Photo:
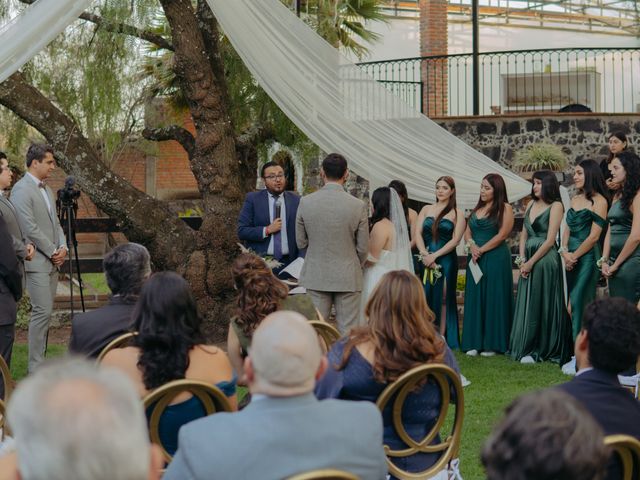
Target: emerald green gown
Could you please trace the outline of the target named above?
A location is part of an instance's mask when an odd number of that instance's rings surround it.
[[[435,314],[436,324],[440,325],[443,300],[443,292],[446,284],[446,298],[444,302],[446,306],[446,325],[445,338],[450,348],[459,349],[458,313],[457,312],[456,291],[458,267],[456,250],[454,248],[451,252],[438,258],[437,262],[441,267],[442,276],[432,285],[428,280],[424,285],[426,299],[429,306]],[[436,252],[452,239],[455,229],[455,225],[451,220],[443,218],[438,225],[438,240],[433,239],[432,228],[435,218],[430,216],[425,219],[422,232],[424,243],[429,252]]]
[[[580,330],[583,312],[586,306],[595,299],[596,289],[600,273],[596,263],[601,255],[600,245],[596,242],[593,247],[579,258],[577,263],[572,270],[566,272],[569,300],[571,305],[572,335],[574,341]],[[569,252],[575,252],[590,234],[593,222],[605,229],[608,222],[590,209],[575,210],[571,208],[567,211],[566,222],[570,232],[567,248]]]
[[[640,298],[640,245],[624,262],[609,280],[609,293],[611,297],[623,297],[635,304],[637,304]],[[610,225],[610,263],[612,264],[621,251],[631,231],[633,217],[630,211],[623,209],[620,204],[620,201],[615,201],[611,207],[608,214],[608,218]]]
[[[564,301],[564,279],[561,260],[556,248],[552,247],[545,255],[536,262],[527,278],[519,277],[514,316],[510,340],[510,355],[515,361],[529,355],[536,361],[548,360],[562,364],[571,358],[572,349],[571,324]],[[529,260],[546,240],[549,228],[551,205],[544,212],[540,214],[531,223],[528,208],[523,223],[527,233],[527,240],[525,246],[525,258]]]
[[[507,352],[508,343],[513,311],[513,279],[511,265],[511,254],[505,241],[495,248],[483,254],[478,261],[478,265],[484,274],[477,285],[468,267],[466,273],[466,280],[462,342],[462,351],[468,351],[474,349],[480,351]],[[485,217],[479,220],[473,212],[469,221],[469,225],[473,239],[479,247],[483,245],[500,232],[496,222]],[[466,260],[471,263],[471,254]]]

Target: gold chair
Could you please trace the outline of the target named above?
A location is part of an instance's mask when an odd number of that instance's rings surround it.
[[[316,331],[321,340],[324,345],[326,351],[328,351],[331,347],[341,336],[338,330],[330,324],[323,321],[309,321],[309,323]]]
[[[6,436],[10,436],[10,431],[8,425],[6,421],[6,402],[0,399],[0,429],[1,431],[0,440],[4,441]]]
[[[287,480],[360,480],[357,476],[348,472],[334,469],[324,469],[320,470],[316,470],[304,473],[298,474],[288,478]]]
[[[634,476],[634,464],[636,468],[640,468],[640,440],[628,435],[616,434],[618,435],[609,435],[605,437],[605,444],[610,447],[621,460],[622,470],[622,476],[623,480],[631,480]]]
[[[408,447],[400,450],[392,450],[388,445],[384,445],[389,473],[402,480],[423,479],[428,479],[447,467],[450,461],[457,457],[460,445],[464,412],[464,395],[459,375],[450,367],[440,364],[429,364],[416,367],[408,371],[387,387],[381,394],[376,403],[381,413],[391,401],[393,427],[400,438]],[[402,413],[405,401],[408,395],[415,391],[416,387],[431,378],[440,390],[441,400],[440,411],[435,424],[423,439],[415,440],[407,434],[402,421]],[[434,465],[420,472],[409,472],[401,469],[391,462],[391,458],[406,457],[417,453],[441,453],[440,457]],[[446,419],[452,396],[452,389],[455,396],[455,413],[452,428],[448,435],[441,435],[441,443],[430,445],[440,432]]]
[[[124,347],[131,339],[137,335],[137,332],[127,332],[117,337],[106,345],[103,349],[98,356],[96,360],[99,364],[101,362],[108,352],[114,349]]]
[[[10,370],[6,363],[4,359],[0,355],[0,373],[2,376],[2,380],[4,387],[4,399],[6,403],[10,396],[14,386],[14,382],[10,372]]]
[[[231,404],[225,394],[217,387],[201,381],[181,379],[170,382],[158,388],[147,395],[143,400],[145,411],[151,410],[149,416],[149,424],[150,438],[152,442],[160,446],[165,460],[168,464],[172,459],[172,456],[167,452],[161,442],[159,435],[159,425],[161,417],[165,410],[173,399],[181,393],[186,392],[190,393],[199,399],[203,406],[207,416],[220,411],[229,412],[233,411]]]

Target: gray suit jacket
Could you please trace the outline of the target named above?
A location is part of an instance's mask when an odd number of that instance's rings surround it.
[[[319,401],[311,394],[285,398],[267,397],[254,399],[244,410],[236,413],[219,413],[190,423],[182,427],[179,434],[179,448],[162,480],[280,480],[295,474],[321,468],[335,468],[351,472],[364,480],[381,480],[386,478],[387,467],[382,441],[382,417],[373,403],[332,400]]]
[[[12,237],[13,247],[19,262],[19,268],[21,276],[24,278],[24,263],[27,253],[27,246],[30,242],[23,234],[22,229],[20,228],[17,211],[8,198],[4,195],[0,195],[0,216],[2,216],[7,226],[9,233]]]
[[[46,191],[53,209],[49,210],[38,186],[25,174],[14,186],[11,193],[11,200],[18,214],[19,223],[23,233],[36,247],[36,253],[33,259],[25,264],[26,272],[50,272],[55,268],[50,259],[56,249],[65,244],[65,236],[55,212],[55,201],[51,189],[47,186]]]
[[[335,292],[353,292],[362,290],[362,267],[367,258],[369,234],[367,209],[365,203],[346,192],[341,185],[330,183],[316,192],[302,198],[299,205],[296,222],[296,240],[299,248],[308,248],[299,283],[307,289]]]

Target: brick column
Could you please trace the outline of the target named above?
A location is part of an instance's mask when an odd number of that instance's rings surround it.
[[[447,0],[420,0],[420,51],[422,56],[448,55],[448,41]],[[421,67],[421,78],[423,89],[423,112],[428,116],[442,116],[447,114],[448,106],[448,63],[446,59],[423,60]]]

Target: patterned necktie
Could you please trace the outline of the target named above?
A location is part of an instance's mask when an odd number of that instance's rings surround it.
[[[273,238],[274,244],[273,253],[274,251],[274,258],[279,261],[282,257],[282,241],[281,230],[274,234]],[[273,220],[275,221],[277,217],[277,213],[279,216],[281,213],[281,209],[278,209],[276,205],[281,201],[279,195],[273,195],[274,202],[273,203]]]
[[[46,183],[42,181],[41,181],[38,183],[38,187],[44,189],[46,187]]]

